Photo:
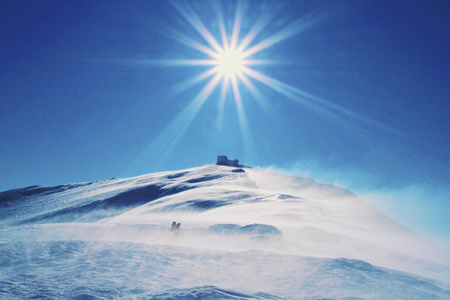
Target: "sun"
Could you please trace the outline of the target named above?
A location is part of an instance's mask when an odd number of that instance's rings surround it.
[[[224,118],[225,103],[230,100],[234,101],[241,133],[242,147],[246,156],[246,161],[251,161],[257,154],[247,116],[246,108],[251,107],[249,101],[254,100],[268,116],[275,110],[272,104],[273,96],[281,95],[281,99],[291,100],[321,117],[366,138],[374,135],[365,126],[374,126],[387,130],[391,130],[384,125],[358,113],[345,108],[335,102],[324,99],[265,74],[261,70],[268,72],[276,65],[282,66],[289,62],[288,57],[280,61],[269,58],[279,56],[282,50],[275,55],[271,55],[269,48],[322,23],[329,14],[320,10],[305,14],[283,27],[278,27],[274,21],[275,15],[271,13],[263,13],[255,18],[249,18],[254,12],[245,17],[245,12],[249,10],[246,1],[237,0],[234,21],[232,16],[224,15],[226,10],[222,10],[221,4],[230,1],[212,2],[216,15],[212,18],[204,17],[212,21],[207,27],[203,22],[201,16],[185,1],[171,1],[173,6],[187,23],[183,22],[181,31],[171,27],[167,33],[178,42],[198,52],[194,54],[195,58],[146,60],[141,63],[152,66],[177,67],[190,67],[203,70],[172,87],[172,92],[177,95],[203,82],[204,84],[192,98],[184,102],[183,108],[167,126],[152,142],[136,161],[135,167],[156,157],[155,165],[159,167],[187,130],[206,102],[210,99],[214,99],[217,106],[217,123],[213,125],[216,132],[222,131],[224,122],[230,122],[230,118]],[[241,89],[245,89],[246,93],[241,93]],[[212,93],[218,89],[220,93]],[[188,30],[194,28],[194,32]],[[274,26],[277,30],[273,31]]]
[[[178,140],[208,99],[213,98],[217,101],[217,121],[216,128],[221,129],[227,120],[224,116],[224,109],[226,101],[230,100],[234,101],[243,140],[243,147],[250,158],[255,151],[245,109],[246,104],[249,94],[266,112],[270,111],[270,102],[253,82],[256,81],[297,102],[297,90],[256,70],[261,66],[278,64],[275,60],[267,59],[270,55],[264,54],[265,59],[259,59],[261,52],[308,28],[311,22],[298,20],[270,35],[262,35],[261,32],[270,26],[273,16],[269,14],[263,14],[252,22],[244,21],[245,6],[242,1],[237,1],[234,19],[224,15],[224,11],[216,6],[217,15],[213,24],[205,25],[200,17],[188,3],[181,1],[173,1],[172,3],[175,8],[196,33],[188,35],[182,32],[172,29],[171,34],[176,41],[198,52],[195,58],[163,60],[159,62],[168,66],[204,67],[203,71],[176,85],[173,91],[180,93],[202,82],[206,82],[196,95],[184,108],[161,137],[161,143],[169,145],[161,148],[170,147]],[[216,89],[220,89],[219,95],[212,97],[213,93]],[[249,93],[244,95],[240,89],[246,89]]]
[[[250,78],[263,82],[268,80],[264,75],[251,68],[255,66],[273,63],[269,60],[260,60],[255,57],[260,52],[293,34],[295,30],[283,30],[264,40],[255,43],[258,35],[269,23],[270,18],[261,18],[255,22],[245,35],[242,34],[243,7],[238,3],[231,28],[226,28],[226,24],[231,22],[225,22],[222,11],[218,10],[216,27],[220,30],[214,34],[204,24],[200,18],[188,4],[181,2],[174,2],[173,5],[184,18],[200,36],[202,40],[197,40],[180,32],[175,32],[174,38],[179,42],[198,51],[204,55],[203,59],[170,60],[170,65],[189,66],[204,66],[207,70],[179,85],[182,91],[206,79],[210,78],[204,89],[199,93],[205,101],[216,87],[220,85],[222,91],[218,101],[220,108],[225,100],[230,98],[226,96],[231,93],[241,116],[244,115],[239,87],[239,83],[243,83],[252,94],[258,98],[258,93],[251,82]],[[244,117],[240,117],[242,123]]]
[[[161,162],[184,133],[205,104],[210,99],[214,99],[217,105],[217,113],[215,130],[222,131],[224,122],[230,122],[229,118],[224,118],[225,102],[234,101],[242,138],[242,147],[249,162],[257,154],[247,116],[246,107],[251,107],[249,101],[254,100],[268,115],[273,111],[272,102],[267,96],[270,90],[311,110],[343,126],[349,125],[349,118],[361,120],[362,117],[335,104],[294,87],[263,73],[262,68],[266,72],[271,70],[266,66],[283,65],[289,60],[278,61],[270,58],[270,48],[322,22],[326,14],[308,13],[283,27],[273,26],[274,14],[264,13],[254,19],[246,19],[245,13],[248,8],[244,1],[237,0],[234,21],[233,16],[225,15],[218,1],[213,5],[216,15],[210,24],[204,24],[201,17],[186,1],[172,1],[173,6],[187,23],[188,27],[182,25],[182,32],[174,28],[169,29],[170,36],[180,43],[196,51],[195,58],[151,60],[151,64],[175,67],[185,66],[203,70],[198,74],[190,76],[184,81],[173,86],[173,92],[178,95],[200,83],[205,83],[190,101],[185,102],[184,107],[167,127],[152,143],[148,148],[154,150]],[[139,161],[147,159],[152,151],[147,150]],[[219,89],[219,93],[212,93]],[[278,27],[274,32],[273,27]]]
[[[242,74],[245,63],[244,58],[242,52],[234,48],[227,48],[219,53],[216,60],[218,72],[222,74],[226,77],[230,77]]]

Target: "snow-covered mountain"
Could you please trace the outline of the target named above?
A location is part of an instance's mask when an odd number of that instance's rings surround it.
[[[307,299],[450,299],[450,257],[448,249],[440,247],[389,219],[364,200],[346,189],[316,182],[311,179],[271,173],[260,169],[206,165],[200,167],[179,171],[150,174],[127,179],[112,179],[98,182],[47,187],[34,186],[0,193],[0,296],[4,298],[39,298],[108,299],[112,298],[157,299],[274,299],[284,298]],[[179,230],[170,230],[173,221],[181,224]]]

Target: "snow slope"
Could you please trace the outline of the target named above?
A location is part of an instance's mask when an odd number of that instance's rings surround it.
[[[0,193],[0,295],[7,298],[26,298],[39,297],[84,299],[121,298],[166,299],[276,299],[280,298],[313,299],[330,298],[335,299],[356,298],[371,299],[450,299],[450,252],[387,218],[363,199],[345,189],[315,182],[311,179],[276,174],[258,169],[207,165],[182,171],[150,174],[127,179],[113,179],[91,183],[66,185],[54,187],[30,187]],[[172,221],[181,222],[181,230],[174,232],[169,231]]]

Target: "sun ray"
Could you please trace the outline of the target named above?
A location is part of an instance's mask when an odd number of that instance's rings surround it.
[[[159,168],[162,163],[166,158],[183,135],[208,98],[219,83],[222,77],[218,72],[207,84],[196,96],[177,116],[153,141],[129,167],[128,172],[130,172],[151,161],[155,163],[154,167]],[[155,157],[159,158],[155,162]]]
[[[205,66],[213,66],[217,64],[215,60],[209,59],[166,59],[162,60],[127,60],[130,62],[138,63],[141,65],[149,65],[149,66],[153,65],[158,66],[156,65],[169,66],[190,66],[194,67]]]
[[[211,68],[213,69],[209,69],[194,77],[174,86],[173,89],[176,95],[195,85],[212,76],[217,73],[217,69],[215,68]]]
[[[238,51],[244,51],[249,45],[256,37],[267,25],[271,19],[269,16],[263,15],[265,16],[261,16],[253,26],[248,33],[243,39],[238,48]]]
[[[245,58],[250,56],[284,40],[309,28],[317,23],[319,21],[315,18],[309,18],[305,20],[302,19],[295,22],[282,29],[273,35],[257,44],[251,47],[243,52],[243,57]]]
[[[239,32],[240,32],[241,23],[242,13],[242,9],[241,7],[242,3],[240,2],[238,2],[236,9],[236,13],[233,28],[231,38],[230,47],[228,48],[232,49],[236,49],[238,41]]]
[[[229,83],[229,78],[224,78],[221,91],[218,109],[218,114],[217,125],[219,129],[222,129],[223,127],[223,111],[226,99],[227,92]]]
[[[208,59],[184,59],[186,60],[180,59],[176,59],[172,60],[167,60],[161,61],[167,65],[190,66],[212,66],[216,64],[214,60]]]
[[[245,152],[247,159],[252,160],[254,157],[254,153],[255,153],[254,149],[252,136],[249,128],[246,115],[243,107],[241,95],[238,87],[236,74],[230,78],[232,86],[233,93],[236,105],[236,109],[237,109],[241,132],[243,137],[244,147]]]
[[[251,93],[253,97],[264,111],[265,113],[269,115],[269,113],[273,111],[269,106],[271,106],[270,105],[267,100],[264,96],[254,85],[243,73],[242,73],[238,75],[240,80],[241,80],[247,89]]]
[[[218,21],[220,30],[220,34],[222,41],[222,48],[228,48],[229,46],[227,34],[225,26],[225,23],[222,12],[219,8],[218,11]]]
[[[200,43],[189,37],[184,34],[174,30],[172,30],[172,35],[171,33],[172,38],[173,38],[179,42],[187,46],[205,54],[209,56],[210,57],[217,57],[218,54],[212,49]]]
[[[391,129],[380,123],[337,105],[296,88],[256,71],[249,68],[243,67],[243,71],[244,73],[271,88],[290,99],[319,114],[327,119],[336,123],[350,131],[359,132],[361,136],[366,136],[371,135],[369,130],[364,130],[361,126],[356,124],[365,123],[369,125],[378,127],[387,130]],[[352,122],[348,121],[351,119],[355,120]]]
[[[222,47],[218,44],[214,37],[208,30],[204,25],[200,19],[190,6],[186,4],[182,7],[181,3],[173,1],[173,4],[178,11],[193,27],[210,45],[218,53]]]

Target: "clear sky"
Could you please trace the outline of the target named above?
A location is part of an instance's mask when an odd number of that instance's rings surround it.
[[[217,155],[223,154],[251,166],[271,167],[344,185],[356,191],[391,199],[377,204],[410,225],[421,221],[429,229],[447,235],[450,232],[450,1],[0,1],[0,191],[32,185],[58,185],[187,168],[214,162]],[[205,48],[215,51],[211,36],[219,46],[224,47],[222,31],[231,47],[246,44],[248,66],[233,82],[228,75],[215,77],[219,73],[209,72],[217,61]],[[225,94],[221,89],[226,76],[228,76],[228,86]]]

